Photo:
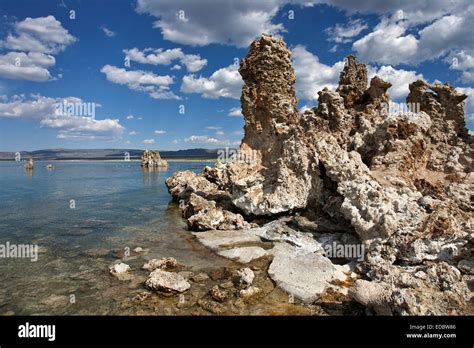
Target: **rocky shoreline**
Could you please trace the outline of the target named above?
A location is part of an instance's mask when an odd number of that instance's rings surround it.
[[[182,209],[189,228],[200,242],[220,255],[245,265],[268,259],[264,272],[278,288],[309,305],[330,297],[359,303],[369,313],[384,315],[440,315],[473,314],[472,291],[474,287],[473,250],[473,210],[474,184],[472,176],[473,156],[473,140],[465,128],[463,95],[447,84],[430,85],[421,80],[411,83],[407,103],[416,106],[416,112],[388,113],[390,84],[375,76],[368,84],[366,67],[349,55],[337,91],[319,90],[319,106],[300,115],[294,89],[295,77],[288,48],[282,40],[264,34],[261,39],[254,41],[239,70],[244,82],[241,100],[246,132],[237,158],[206,168],[199,175],[189,171],[176,173],[166,180],[170,194]],[[211,287],[211,308],[224,296],[220,288]],[[186,280],[171,277],[184,289]],[[329,254],[339,248],[342,255]],[[169,276],[157,271],[156,277]],[[259,294],[254,288],[247,293]]]
[[[229,267],[195,270],[193,266],[181,264],[175,258],[150,259],[140,268],[129,267],[128,263],[137,263],[136,257],[141,259],[141,255],[130,258],[125,257],[110,266],[109,271],[112,277],[117,278],[118,284],[125,284],[129,294],[128,299],[121,304],[123,314],[144,315],[295,315],[360,315],[364,313],[364,308],[349,298],[335,291],[328,290],[325,295],[310,303],[299,300],[293,296],[288,294],[274,283],[268,276],[268,267],[271,261],[271,257],[262,257],[244,265],[238,263]],[[113,285],[111,289],[118,289],[121,285]],[[336,282],[334,286],[342,286]]]

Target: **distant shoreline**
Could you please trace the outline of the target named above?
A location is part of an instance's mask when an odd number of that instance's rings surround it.
[[[128,161],[121,159],[36,159],[35,162],[140,162],[140,159],[131,159]],[[169,162],[216,162],[216,159],[208,158],[162,158]],[[15,162],[15,159],[0,159],[0,162]],[[21,163],[26,163],[28,160],[17,161]]]
[[[78,161],[119,161],[124,160],[126,156],[131,160],[139,160],[145,151],[138,149],[44,149],[42,150],[10,152],[0,152],[0,161],[11,161],[18,157],[23,160],[31,158],[35,161]],[[211,149],[196,148],[192,149],[169,151],[159,151],[162,159],[173,161],[200,161],[215,160],[219,157],[217,149]]]

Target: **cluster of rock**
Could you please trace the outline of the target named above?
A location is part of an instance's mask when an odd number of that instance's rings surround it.
[[[148,277],[145,277],[145,287],[149,290],[148,294],[155,292],[167,297],[171,295],[180,295],[178,307],[199,307],[214,314],[224,314],[226,309],[225,305],[234,304],[240,301],[252,299],[261,293],[262,289],[254,285],[256,276],[252,269],[247,267],[233,270],[226,268],[214,270],[208,274],[204,273],[196,273],[189,271],[185,271],[186,266],[178,262],[175,258],[169,257],[165,258],[148,260],[141,268],[149,273]],[[109,273],[115,277],[122,281],[127,281],[142,280],[141,276],[133,274],[134,270],[128,265],[120,261],[109,266]],[[206,292],[203,294],[200,289],[220,281],[220,284],[214,285]],[[197,283],[200,285],[192,289],[192,283]],[[183,293],[187,293],[188,300],[186,301],[184,297]]]
[[[161,158],[161,157],[158,151],[145,150],[142,155],[141,158],[141,166],[145,168],[152,168],[167,167],[168,165],[167,161]]]
[[[250,155],[252,161],[232,161],[203,169],[203,173],[177,172],[166,181],[170,194],[179,202],[190,228],[197,231],[197,238],[224,256],[243,262],[269,255],[273,260],[268,271],[271,278],[287,292],[305,301],[312,301],[338,282],[346,286],[335,288],[379,314],[457,314],[472,312],[471,291],[474,285],[473,252],[474,182],[472,176],[474,151],[473,140],[465,127],[463,95],[447,84],[428,84],[421,80],[411,83],[407,103],[418,106],[416,111],[391,113],[387,107],[390,101],[387,91],[392,85],[375,76],[368,84],[366,65],[356,63],[355,57],[349,55],[336,92],[325,88],[319,92],[319,106],[300,115],[294,89],[295,77],[288,48],[281,39],[265,35],[252,43],[239,71],[244,81],[241,100],[246,132],[239,150]],[[359,244],[364,247],[364,260],[350,259],[345,265],[335,264],[327,254],[327,247],[335,244],[347,245]]]

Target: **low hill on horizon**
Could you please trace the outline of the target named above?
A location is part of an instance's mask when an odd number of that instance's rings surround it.
[[[66,149],[60,148],[58,149],[46,149],[31,151],[20,151],[21,157],[23,159],[27,159],[31,157],[35,160],[111,160],[124,159],[125,153],[129,153],[131,159],[139,159],[141,156],[144,150],[136,149]],[[171,151],[160,151],[161,157],[165,159],[194,158],[213,159],[217,158],[217,149],[209,149],[197,148],[195,149],[191,149]],[[0,152],[0,160],[15,160],[15,152]]]

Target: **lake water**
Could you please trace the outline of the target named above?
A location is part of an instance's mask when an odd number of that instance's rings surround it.
[[[172,202],[164,181],[175,171],[186,170],[201,171],[207,162],[171,162],[166,170],[151,172],[142,171],[139,162],[45,162],[37,161],[31,174],[23,169],[23,162],[0,162],[0,244],[38,244],[40,252],[37,262],[18,258],[0,258],[0,314],[124,314],[123,303],[135,292],[143,291],[143,278],[138,277],[135,282],[120,282],[108,274],[108,267],[127,251],[139,247],[148,250],[145,256],[130,259],[126,263],[138,270],[147,258],[174,257],[183,263],[190,266],[192,271],[228,265],[229,261],[215,255],[194,241],[185,224],[178,207]],[[45,169],[48,163],[55,165],[54,171]],[[124,313],[135,313],[130,309]]]
[[[150,292],[143,285],[150,272],[140,269],[146,261],[153,258],[173,257],[186,266],[184,271],[197,273],[204,272],[208,274],[241,268],[242,265],[219,256],[202,246],[188,230],[178,205],[173,203],[165,185],[165,179],[177,171],[188,170],[199,172],[210,162],[170,162],[167,169],[151,172],[141,170],[140,162],[35,162],[35,169],[30,173],[24,170],[22,162],[0,162],[0,246],[18,244],[39,245],[38,261],[33,262],[28,258],[0,258],[0,315],[210,315],[209,310],[199,302],[207,297],[210,287],[221,284],[225,280],[212,278],[202,282],[193,282],[190,290],[181,296]],[[263,291],[260,297],[250,301],[244,301],[235,294],[222,307],[222,314],[241,315],[271,315],[326,314],[318,305],[309,309],[294,302],[266,276],[268,261],[264,258],[253,263],[256,278],[253,283]],[[120,280],[108,273],[109,266],[121,260],[132,267],[129,280]],[[139,254],[132,253],[137,246],[145,250]],[[46,165],[51,163],[56,167],[52,170],[46,169]],[[128,250],[132,255],[126,257]]]

